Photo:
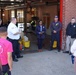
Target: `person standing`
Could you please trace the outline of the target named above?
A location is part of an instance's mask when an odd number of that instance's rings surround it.
[[[36,25],[36,20],[32,20],[30,24],[31,24],[31,27],[33,31],[35,31]]]
[[[42,51],[43,41],[45,37],[46,29],[44,25],[42,24],[42,20],[40,20],[39,23],[40,24],[36,26],[36,31],[38,43],[38,51],[41,52]]]
[[[6,39],[7,35],[7,31],[6,33],[7,29],[4,27],[0,27],[0,69],[2,74],[3,72],[3,75],[5,75],[7,73],[9,75],[11,75],[12,67],[12,62],[13,64],[12,59],[12,51],[13,53],[12,43],[10,42]],[[1,74],[0,73],[0,75],[1,75]]]
[[[13,54],[12,53],[13,61],[17,62],[18,60],[17,58],[22,58],[23,56],[20,55],[20,51],[19,51],[19,39],[20,39],[20,34],[21,33],[16,25],[16,18],[12,18],[11,21],[9,24],[7,29],[7,33],[8,33],[7,38],[13,44],[13,49],[14,51],[13,51]],[[16,57],[18,57],[16,58]]]
[[[71,21],[68,25],[66,29],[66,51],[62,52],[65,53],[70,53],[70,48],[73,43],[74,39],[75,41],[76,35],[76,22],[74,16],[71,20]]]
[[[75,73],[76,71],[76,38],[71,46],[70,50],[72,54],[73,57],[74,55],[74,63]]]
[[[50,26],[51,32],[51,51],[53,49],[53,45],[54,41],[57,41],[57,48],[59,53],[60,51],[60,31],[62,27],[61,23],[62,22],[58,21],[58,16],[56,16],[55,15],[54,20],[51,24]]]

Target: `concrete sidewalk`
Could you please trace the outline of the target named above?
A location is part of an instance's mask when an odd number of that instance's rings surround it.
[[[47,51],[39,52],[35,53],[23,54],[24,57],[20,59],[19,60],[18,62],[14,62],[13,67],[12,75],[76,75],[74,71],[74,67],[72,66],[75,66],[71,64],[71,56],[69,54],[65,54],[61,52],[57,52],[56,50],[52,51]]]

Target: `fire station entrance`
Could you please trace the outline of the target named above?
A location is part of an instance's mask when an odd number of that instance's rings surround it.
[[[44,49],[49,49],[50,47],[50,34],[51,36],[50,24],[53,20],[55,15],[58,15],[59,16],[59,20],[62,21],[62,2],[61,1],[63,0],[50,0],[52,1],[46,0],[38,0],[40,1],[34,0],[25,0],[27,1],[23,0],[22,4],[21,3],[18,7],[17,3],[19,2],[15,1],[18,2],[12,6],[13,5],[7,6],[3,9],[2,7],[0,13],[2,14],[0,15],[3,21],[3,24],[7,24],[8,21],[10,21],[11,17],[16,17],[17,19],[18,25],[22,25],[20,26],[24,27],[24,33],[28,38],[31,42],[31,45],[29,46],[32,46],[32,44],[36,45],[36,49],[34,50],[37,50],[37,40],[34,30],[32,33],[30,29],[29,31],[28,28],[31,29],[30,25],[31,26],[32,17],[33,18],[34,18],[38,20],[39,19],[41,19],[46,27],[47,31],[46,29],[46,38],[44,42]],[[31,47],[29,50],[33,50]],[[25,2],[25,4],[24,6],[23,2]],[[61,37],[61,42],[62,40],[62,35]],[[12,3],[11,0],[10,3]]]

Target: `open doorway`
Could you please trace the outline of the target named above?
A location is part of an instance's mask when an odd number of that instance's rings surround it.
[[[44,42],[45,43],[44,45],[44,49],[50,49],[50,35],[51,35],[50,24],[53,20],[55,15],[58,15],[60,17],[60,3],[59,0],[56,0],[57,1],[52,3],[51,2],[46,2],[45,5],[39,5],[39,6],[33,7],[31,8],[31,11],[33,8],[35,8],[35,14],[34,14],[34,10],[32,12],[27,14],[27,16],[28,17],[27,20],[29,20],[31,16],[37,16],[39,19],[42,19],[42,20],[45,26],[46,26],[46,34],[47,34],[46,38]],[[32,38],[36,44],[38,42],[36,41],[36,37],[35,38]],[[31,14],[32,14],[32,15]],[[33,36],[33,35],[32,35]],[[47,44],[46,43],[47,43]],[[36,45],[37,45],[37,44]],[[46,44],[46,45],[45,44]]]

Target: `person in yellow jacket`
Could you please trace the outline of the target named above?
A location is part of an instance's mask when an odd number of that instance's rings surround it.
[[[35,31],[36,25],[36,20],[32,20],[31,23],[32,30]]]

